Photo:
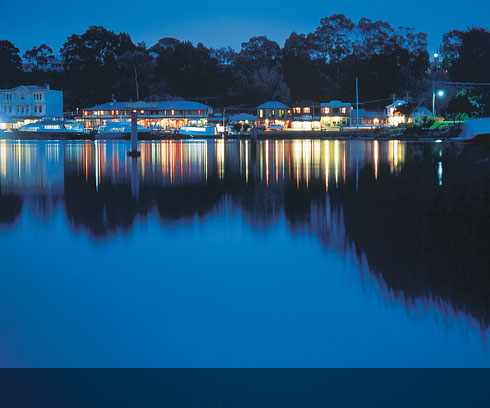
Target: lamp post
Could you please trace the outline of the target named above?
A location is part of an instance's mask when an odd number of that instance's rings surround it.
[[[435,86],[434,81],[433,79],[433,86],[432,105],[432,111],[434,118],[436,115],[436,106],[435,108],[436,95],[441,98],[445,95],[445,94],[444,90],[441,89],[436,92],[435,90]]]

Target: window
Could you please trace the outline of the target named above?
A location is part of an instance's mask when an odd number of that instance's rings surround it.
[[[34,105],[34,113],[37,113],[37,105]]]
[[[322,113],[327,114],[331,113],[330,112],[330,108],[326,107],[322,108]]]
[[[261,109],[259,111],[259,116],[260,118],[264,118],[265,114],[264,115],[264,111],[265,110]]]
[[[39,113],[42,113],[43,112],[43,108],[42,105],[39,105],[38,109]]]
[[[311,112],[311,108],[309,107],[304,107],[303,109],[303,113],[308,114],[312,113]]]
[[[294,106],[293,111],[295,114],[300,114],[301,112],[301,108],[299,107],[295,107]]]
[[[284,118],[285,114],[285,111],[281,109],[278,111],[278,114],[279,118]]]
[[[340,108],[333,108],[332,112],[333,110],[333,113],[339,113],[340,112]]]
[[[344,115],[347,111],[347,108],[343,107],[345,108],[341,108],[341,111]]]
[[[175,115],[175,110],[172,109],[171,111],[171,115]]]
[[[275,110],[270,110],[269,113],[269,117],[271,118],[275,117]]]

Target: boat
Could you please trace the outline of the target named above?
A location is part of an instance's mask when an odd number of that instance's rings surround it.
[[[132,125],[130,121],[108,121],[103,125],[99,126],[96,130],[96,139],[125,139],[130,138],[131,134],[131,127]],[[138,124],[137,129],[138,137],[151,135],[151,129],[148,129],[143,126]]]
[[[216,127],[212,125],[192,124],[187,125],[183,126],[178,130],[181,135],[187,135],[193,137],[216,137]]]
[[[46,119],[31,123],[12,130],[11,137],[25,139],[89,139],[93,137],[93,132],[84,128],[83,124],[74,120],[52,119]],[[4,135],[8,135],[5,132]]]

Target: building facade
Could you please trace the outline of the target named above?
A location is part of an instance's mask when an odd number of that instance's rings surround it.
[[[385,111],[386,118],[386,122],[388,126],[397,126],[408,122],[406,115],[398,111],[398,108],[402,106],[407,104],[407,101],[403,100],[396,100],[391,104],[386,106]]]
[[[291,130],[321,130],[321,106],[319,103],[311,102],[301,102],[293,105],[292,109]]]
[[[288,128],[290,124],[291,120],[291,109],[286,105],[280,102],[276,101],[269,101],[257,107],[257,121],[259,126],[264,126],[268,128],[272,125],[284,126],[284,128]]]
[[[345,103],[338,100],[333,100],[329,102],[321,104],[321,128],[326,129],[338,127],[347,127],[351,125],[351,119],[352,105],[349,103]]]
[[[367,111],[364,109],[358,109],[360,110],[353,109],[351,115],[351,126],[358,127],[379,127],[384,125],[385,119],[385,114],[382,112],[371,111]]]
[[[30,86],[20,86],[10,89],[6,89],[0,90],[0,111],[12,119],[14,122],[19,124],[28,123],[45,118],[58,118],[63,116],[63,90],[52,90],[47,86]]]
[[[163,101],[159,102],[111,102],[83,109],[80,116],[77,120],[83,121],[86,128],[90,129],[102,125],[108,121],[130,121],[132,111],[137,109],[138,115],[138,123],[143,126],[148,127],[160,127],[164,129],[174,128],[178,128],[191,123],[201,123],[206,124],[213,110],[210,106],[198,102],[188,101]]]

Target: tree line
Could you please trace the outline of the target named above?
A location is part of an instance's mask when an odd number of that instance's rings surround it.
[[[427,35],[408,27],[392,28],[389,23],[362,18],[356,23],[340,13],[320,19],[320,24],[313,33],[301,34],[292,31],[282,48],[278,43],[263,36],[254,37],[242,43],[239,52],[228,47],[216,49],[173,38],[163,38],[150,47],[143,43],[135,44],[128,33],[118,33],[99,26],[91,26],[82,34],[74,34],[67,38],[59,52],[64,69],[59,72],[47,69],[55,58],[52,50],[46,43],[25,52],[23,59],[33,67],[32,72],[22,72],[22,59],[17,48],[10,41],[0,41],[0,87],[8,87],[24,84],[49,84],[54,88],[64,89],[65,107],[72,110],[112,100],[156,100],[178,98],[199,100],[216,107],[229,105],[252,106],[271,99],[288,103],[304,100],[320,102],[332,99],[355,101],[355,78],[359,79],[359,93],[362,101],[384,100],[393,96],[408,97],[414,101],[431,100],[432,77],[465,82],[489,82],[490,33],[484,28],[470,28],[466,31],[452,31],[444,35],[441,46],[442,64],[431,67],[427,45]],[[488,90],[465,89],[465,93],[458,92],[454,110],[468,103],[480,114],[487,110]]]

